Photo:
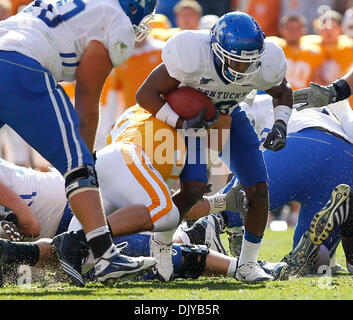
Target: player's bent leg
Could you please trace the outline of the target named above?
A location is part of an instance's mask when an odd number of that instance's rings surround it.
[[[114,279],[120,279],[136,275],[142,270],[152,267],[155,263],[154,259],[144,258],[130,258],[120,255],[112,240],[111,236],[102,211],[97,217],[96,221],[89,220],[95,224],[88,226],[86,236],[89,247],[92,249],[94,256],[97,260],[95,265],[96,273],[98,280],[104,282]],[[80,213],[84,208],[87,211],[94,209],[96,213],[101,209],[99,194],[97,190],[98,184],[93,167],[86,166],[72,171],[66,175],[66,190],[73,212],[76,208]],[[60,237],[56,237],[53,241],[58,241],[56,246],[62,268],[66,272],[73,283],[77,285],[84,286],[80,263],[81,259],[76,259],[70,252],[72,249],[61,246],[59,241]],[[104,226],[96,228],[91,231],[89,227],[94,227],[97,222]],[[78,219],[84,220],[84,218],[78,214]],[[79,251],[82,246],[78,246]],[[109,245],[107,250],[107,243]]]
[[[132,144],[116,143],[106,147],[97,153],[97,171],[102,192],[102,197],[107,201],[120,208],[114,214],[109,216],[109,220],[114,236],[122,236],[128,234],[144,231],[154,231],[154,235],[151,239],[151,252],[157,263],[156,267],[163,280],[168,281],[171,279],[173,270],[171,259],[171,253],[172,235],[180,220],[179,210],[173,202],[169,188],[159,172],[154,168],[147,156],[141,148]],[[118,183],[112,177],[116,171]],[[143,209],[138,212],[135,210],[137,205]],[[108,167],[110,168],[109,172],[103,170]],[[141,215],[137,216],[140,211]]]
[[[344,184],[340,184],[332,191],[331,198],[327,203],[324,208],[314,215],[313,219],[310,225],[310,236],[311,240],[314,244],[318,245],[328,239],[334,229],[342,224],[347,220],[349,212],[350,204],[351,199],[353,198],[350,186]]]

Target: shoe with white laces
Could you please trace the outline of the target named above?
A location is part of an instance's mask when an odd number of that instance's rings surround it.
[[[319,212],[315,214],[312,221],[310,225],[310,237],[312,242],[317,245],[321,244],[329,238],[333,229],[343,224],[347,220],[349,213],[351,193],[351,189],[348,185],[344,184],[339,184],[332,192],[331,197],[325,206]]]
[[[217,214],[214,214],[198,219],[192,227],[183,231],[187,235],[191,244],[203,245],[207,245],[211,249],[218,252],[223,254],[228,255],[228,253],[223,244],[221,240],[220,235],[222,232],[223,227],[220,219]]]
[[[239,265],[241,266],[238,265],[236,270],[235,277],[238,281],[249,282],[271,281],[275,280],[274,277],[268,274],[261,268],[259,264],[251,262],[250,262]]]
[[[162,281],[168,282],[168,281],[172,280],[173,276],[173,272],[174,270],[172,262],[172,243],[168,244],[164,244],[155,239],[153,234],[150,239],[150,255],[155,259],[156,263],[156,269],[154,272],[158,278]]]
[[[150,269],[156,265],[155,259],[150,257],[130,257],[121,255],[115,245],[112,245],[102,257],[98,259],[95,265],[95,274],[98,280],[103,283],[108,283],[114,280],[119,280],[137,277],[138,276],[146,272]]]

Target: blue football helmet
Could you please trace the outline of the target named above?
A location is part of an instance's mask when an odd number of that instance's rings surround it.
[[[243,12],[236,11],[224,14],[210,31],[211,39],[211,47],[215,55],[215,60],[216,66],[221,67],[223,77],[230,83],[242,83],[249,82],[253,76],[257,73],[260,67],[260,59],[264,53],[264,41],[265,35],[261,28],[253,17]],[[229,61],[233,61],[245,63],[249,63],[249,66],[245,72],[241,72],[234,70],[229,67]]]
[[[135,41],[139,42],[146,38],[146,37],[152,29],[148,26],[148,22],[153,19],[155,11],[156,0],[118,0],[123,10],[130,19],[134,29],[135,35]]]

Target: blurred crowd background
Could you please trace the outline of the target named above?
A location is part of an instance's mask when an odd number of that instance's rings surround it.
[[[166,41],[174,35],[183,30],[210,29],[220,16],[230,11],[239,10],[250,14],[258,21],[268,39],[277,43],[283,49],[287,59],[288,68],[286,77],[294,90],[308,86],[311,80],[326,85],[330,83],[348,71],[353,65],[353,0],[158,0],[155,19],[149,23],[153,31],[144,41],[136,44],[134,53],[126,62],[112,71],[106,82],[101,96],[100,117],[95,149],[98,150],[104,146],[106,136],[110,130],[116,118],[127,108],[135,104],[135,95],[138,88],[151,71],[161,62],[161,51]],[[11,129],[5,125],[0,131],[0,156],[4,159],[19,165],[47,171],[49,164]],[[0,21],[20,12],[31,0],[0,0]],[[291,203],[285,208],[281,208],[276,215],[288,215],[285,219],[290,225],[295,224],[300,207],[299,203]],[[60,83],[74,103],[75,97],[75,83]]]

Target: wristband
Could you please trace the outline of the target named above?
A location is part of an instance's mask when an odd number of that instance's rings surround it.
[[[205,197],[209,202],[210,207],[210,211],[209,214],[212,214],[220,212],[226,210],[226,201],[225,194],[216,194],[216,195]]]
[[[170,106],[167,102],[166,102],[156,114],[156,118],[174,128],[176,127],[177,122],[179,118],[179,116]]]
[[[347,82],[343,79],[339,79],[332,83],[337,93],[337,96],[336,101],[341,101],[346,99],[350,97],[351,93],[351,91],[350,87]]]
[[[274,116],[274,120],[275,122],[279,120],[283,121],[286,125],[287,125],[292,112],[292,110],[290,107],[283,105],[279,105],[273,108]]]

